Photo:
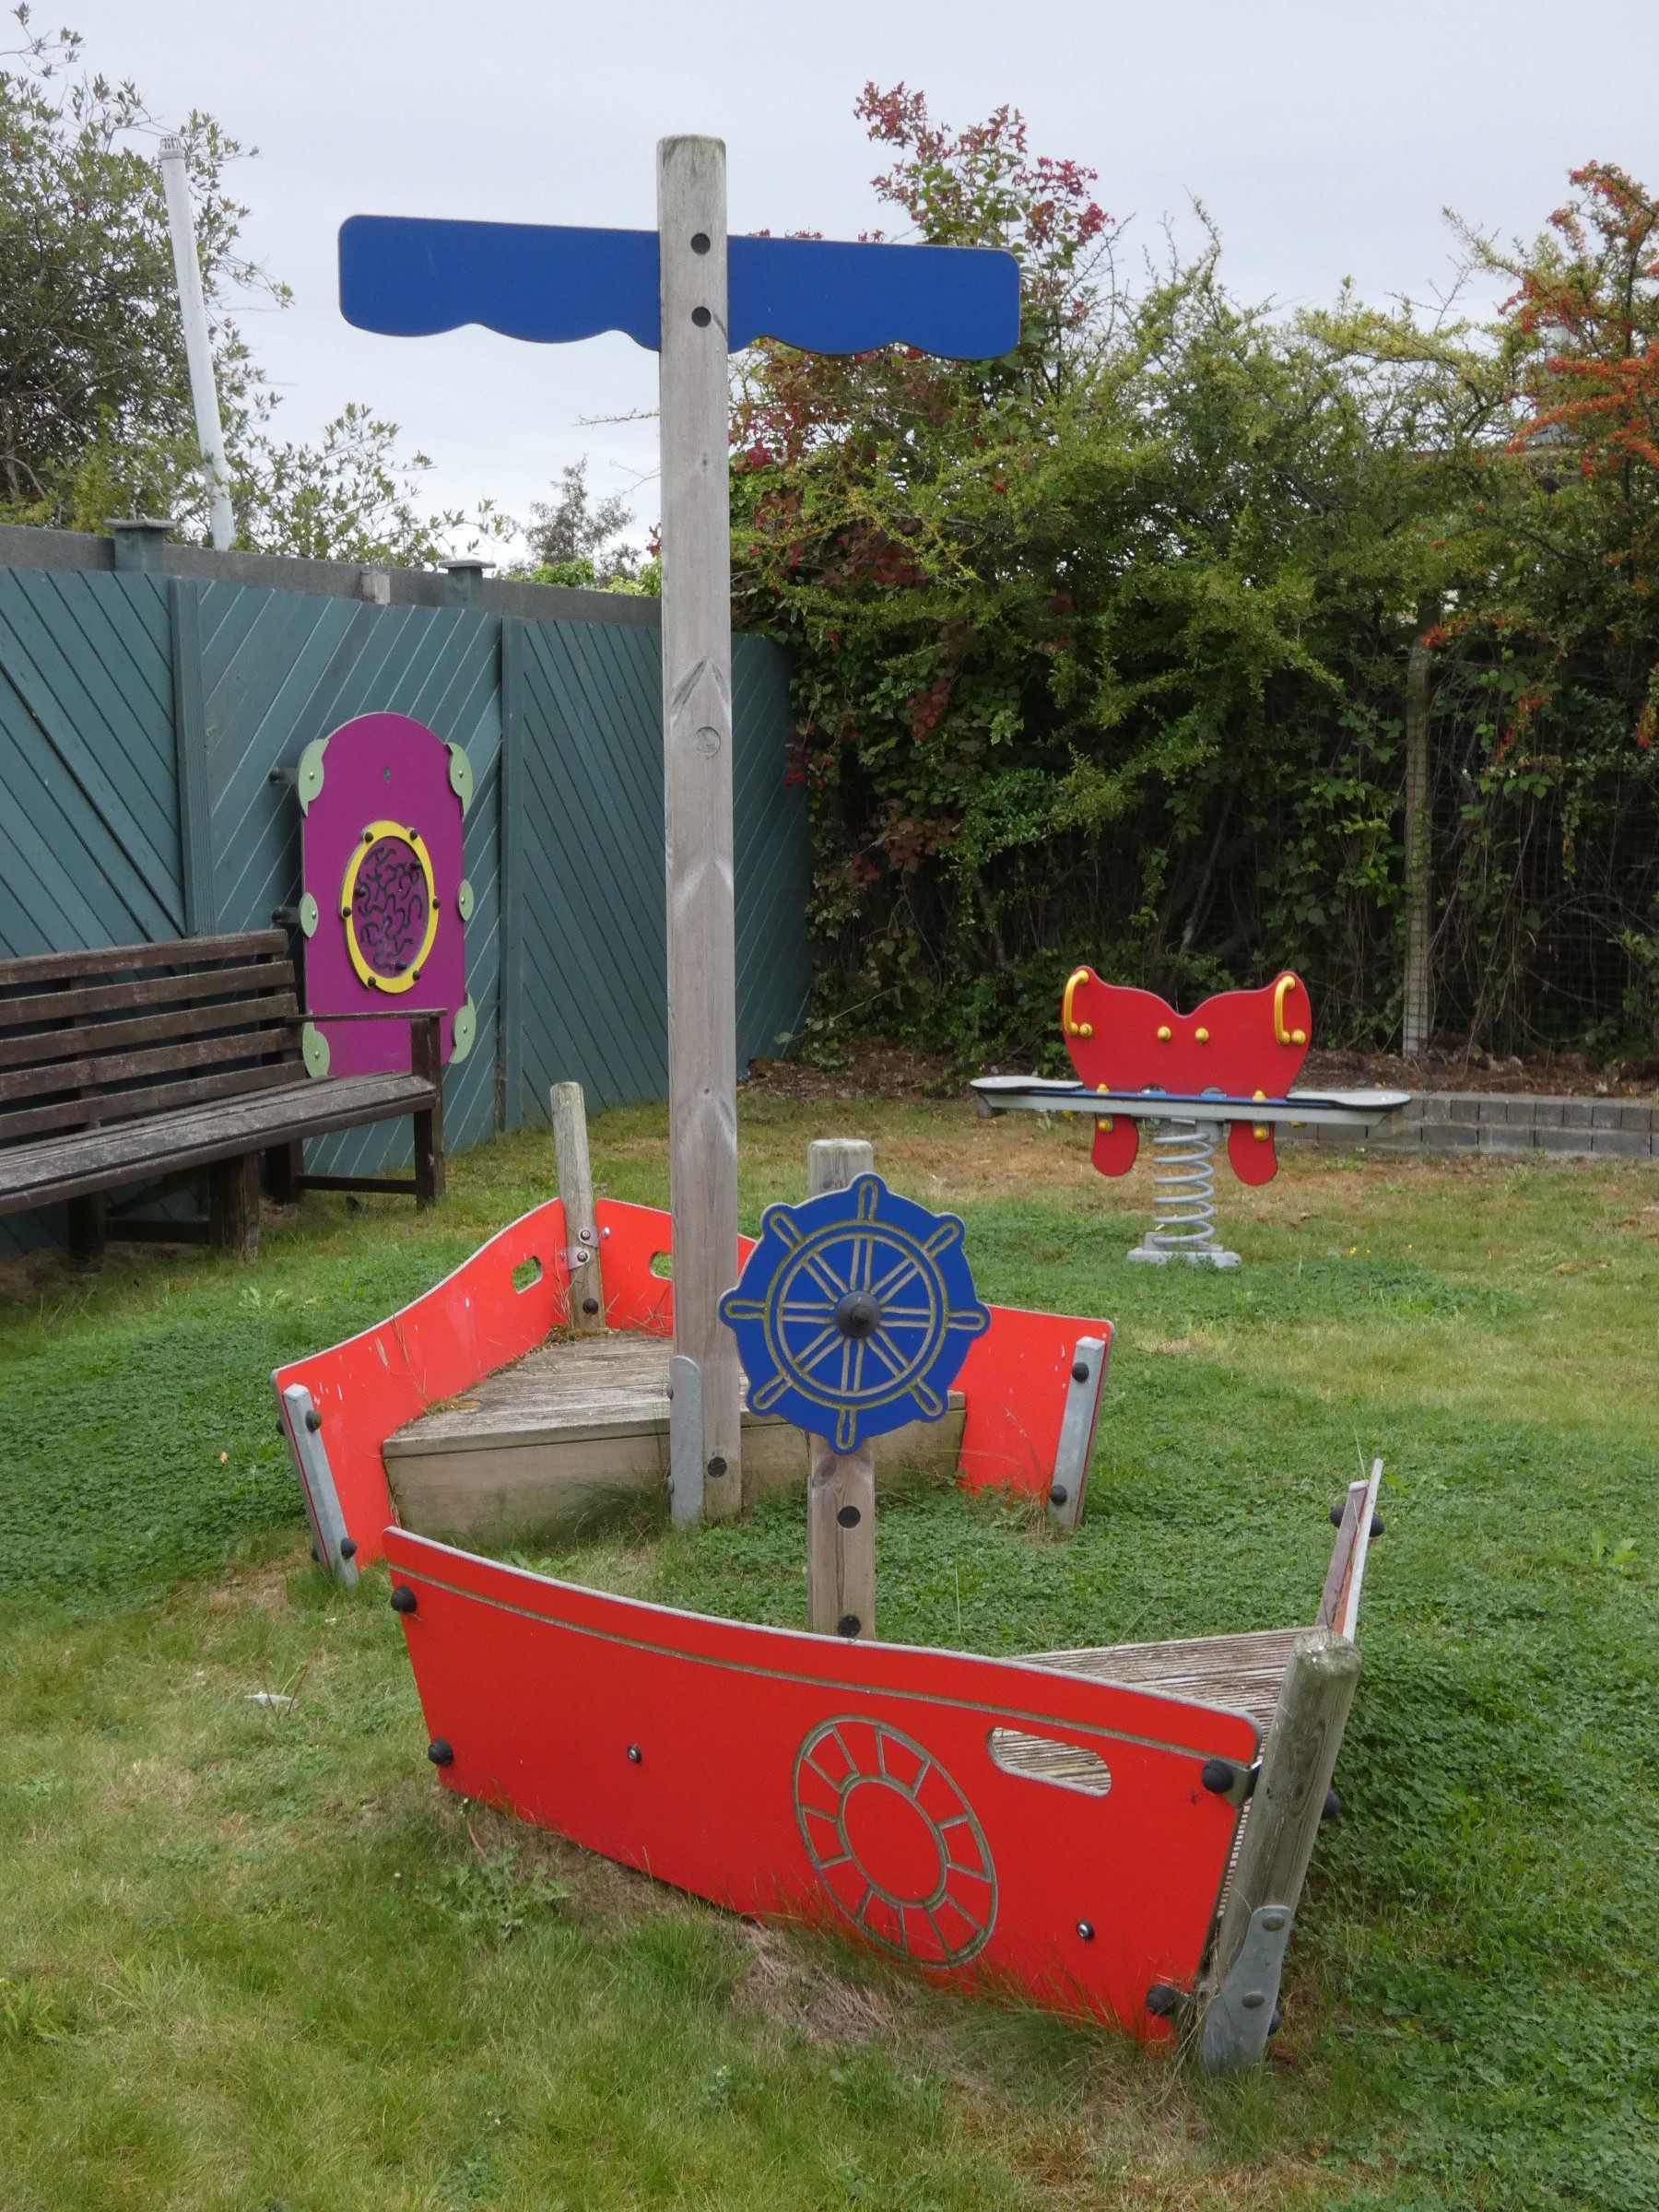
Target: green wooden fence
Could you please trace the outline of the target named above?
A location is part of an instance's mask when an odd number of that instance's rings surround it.
[[[300,815],[291,775],[304,744],[365,711],[402,711],[466,747],[476,780],[465,850],[476,902],[467,931],[468,984],[478,1011],[478,1046],[446,1077],[445,1113],[452,1148],[546,1116],[550,1082],[576,1077],[598,1106],[657,1098],[665,1092],[664,846],[657,605],[646,599],[488,582],[477,571],[381,571],[171,547],[155,531],[128,527],[112,538],[0,527],[0,957],[265,924],[299,897]],[[775,1050],[801,1021],[810,977],[805,916],[810,865],[804,789],[792,779],[786,657],[771,641],[742,636],[734,642],[739,1059]],[[325,1140],[312,1164],[340,1171],[394,1164],[407,1154],[407,1128],[392,1124]],[[29,1218],[0,1227],[6,1242],[31,1242],[53,1225]]]

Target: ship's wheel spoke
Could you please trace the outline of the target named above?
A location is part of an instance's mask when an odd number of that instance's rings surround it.
[[[832,1348],[845,1342],[839,1329],[831,1324],[818,1332],[818,1335],[806,1347],[787,1348],[790,1364],[800,1373],[808,1373],[815,1363]]]

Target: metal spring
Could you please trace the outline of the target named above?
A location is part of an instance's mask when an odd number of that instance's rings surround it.
[[[1216,1124],[1170,1118],[1151,1124],[1154,1173],[1154,1227],[1148,1241],[1172,1252],[1214,1244],[1215,1191],[1214,1156],[1218,1136]]]

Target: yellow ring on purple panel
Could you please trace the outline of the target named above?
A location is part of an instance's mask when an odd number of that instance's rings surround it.
[[[347,951],[356,973],[364,985],[391,994],[403,994],[413,987],[432,947],[439,925],[439,903],[430,859],[418,830],[387,818],[367,824],[347,865],[342,884],[340,902]],[[425,929],[420,947],[401,972],[388,974],[373,966],[365,957],[356,934],[354,895],[360,866],[368,854],[386,841],[402,845],[418,865],[424,881],[427,904]]]

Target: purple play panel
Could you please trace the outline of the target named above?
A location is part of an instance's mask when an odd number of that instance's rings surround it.
[[[441,1008],[441,1057],[453,1055],[453,1019],[465,999],[465,926],[459,903],[464,877],[462,801],[452,779],[452,749],[429,727],[401,713],[377,712],[349,720],[307,754],[301,763],[303,888],[318,908],[305,959],[306,1011],[329,1045],[329,1074],[346,1076],[409,1068],[408,1012]],[[383,1015],[384,1019],[329,1022],[330,1014]]]

